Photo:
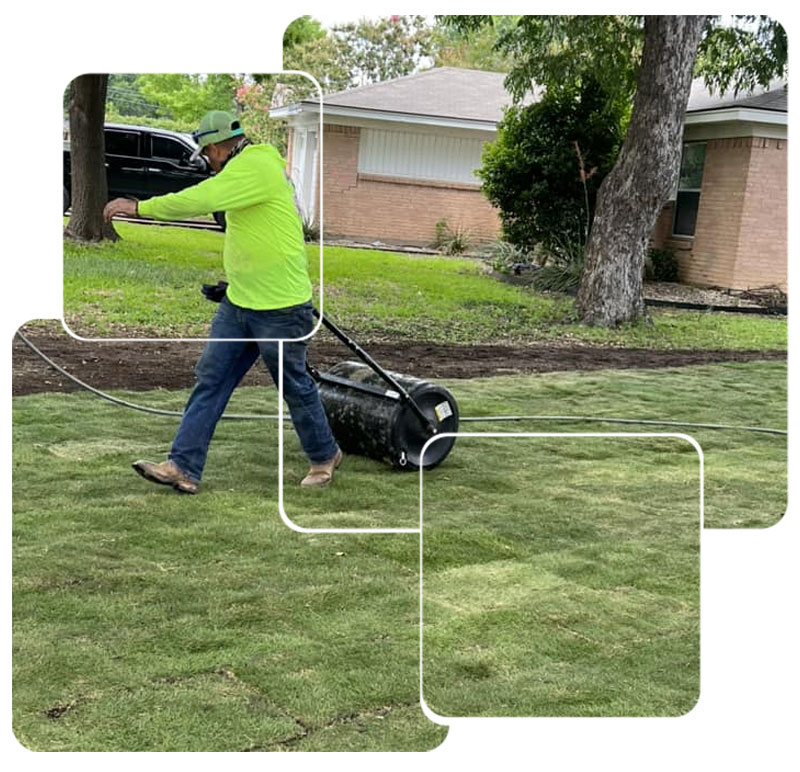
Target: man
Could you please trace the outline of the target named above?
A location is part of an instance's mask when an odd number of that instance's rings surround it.
[[[149,481],[169,485],[182,493],[197,493],[213,431],[234,389],[261,354],[277,386],[279,349],[278,341],[251,340],[223,341],[214,339],[298,339],[313,330],[311,291],[301,222],[294,205],[292,188],[284,173],[285,162],[270,144],[253,144],[246,138],[237,117],[221,111],[213,111],[204,116],[194,138],[216,175],[184,190],[139,202],[115,198],[103,209],[106,222],[118,214],[175,220],[221,210],[227,214],[223,259],[228,287],[212,322],[210,339],[195,367],[196,382],[166,462],[136,461],[133,468]],[[343,456],[330,430],[315,382],[306,371],[306,341],[283,343],[283,384],[294,427],[312,467],[300,484],[308,488],[328,485]]]

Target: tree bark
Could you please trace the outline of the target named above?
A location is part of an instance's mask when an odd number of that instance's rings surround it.
[[[584,267],[577,299],[578,316],[586,324],[612,326],[644,317],[645,311],[642,290],[644,262],[648,242],[657,217],[675,184],[681,155],[683,122],[691,86],[693,69],[701,36],[707,16],[647,16],[645,20],[643,53],[630,125],[616,164],[599,188],[594,219],[586,249]]]
[[[108,75],[81,75],[71,83],[68,106],[70,129],[71,179],[71,216],[64,233],[66,237],[82,241],[118,240],[119,236],[112,225],[103,222],[102,211],[108,200],[108,192],[105,163],[104,130],[105,106]]]

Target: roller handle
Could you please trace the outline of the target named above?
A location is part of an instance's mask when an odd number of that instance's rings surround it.
[[[380,377],[396,391],[400,394],[401,400],[408,403],[423,425],[428,427],[429,432],[433,435],[437,434],[438,430],[428,416],[424,413],[408,391],[394,378],[386,371],[357,343],[326,317],[322,316],[317,309],[313,307],[312,311],[315,317],[319,319],[325,327],[352,351]]]

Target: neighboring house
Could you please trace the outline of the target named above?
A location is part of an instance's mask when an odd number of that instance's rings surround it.
[[[324,136],[323,148],[324,228],[325,238],[341,237],[398,244],[425,245],[434,241],[436,221],[446,219],[451,227],[469,230],[476,239],[490,240],[499,236],[499,216],[480,191],[480,181],[473,172],[480,167],[483,145],[495,138],[503,107],[512,101],[503,86],[505,74],[440,67],[413,75],[325,96],[323,102]],[[288,154],[288,167],[307,216],[317,218],[315,193],[319,183],[317,147],[319,120],[319,102],[311,100],[271,111],[274,117],[287,118],[291,127]]]
[[[685,120],[683,157],[677,190],[657,221],[653,234],[653,246],[673,248],[678,256],[681,280],[691,284],[741,289],[775,286],[787,290],[787,85],[776,81],[768,91],[758,90],[748,95],[710,95],[699,80],[694,82]]]
[[[325,96],[323,103],[323,174],[324,238],[423,246],[434,241],[437,221],[444,220],[453,228],[470,231],[474,241],[491,241],[500,235],[499,215],[483,196],[475,171],[480,167],[483,144],[495,139],[504,107],[512,102],[503,85],[505,74],[450,68],[436,68],[409,76]],[[787,93],[783,84],[776,84],[771,91],[738,98],[713,96],[696,80],[688,107],[681,180],[673,200],[665,208],[653,232],[653,246],[674,248],[678,252],[682,279],[690,283],[737,288],[786,285],[786,199]],[[289,121],[288,167],[307,218],[317,220],[319,215],[319,101],[309,100],[273,110],[271,115]]]

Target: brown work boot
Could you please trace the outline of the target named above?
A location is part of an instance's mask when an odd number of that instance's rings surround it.
[[[301,487],[322,487],[330,484],[335,470],[341,464],[343,457],[342,449],[338,449],[336,454],[332,459],[327,462],[316,464],[312,464],[307,475],[300,483]]]
[[[157,483],[171,486],[179,492],[189,494],[197,494],[198,484],[187,477],[174,462],[170,460],[158,463],[140,460],[133,463],[133,467],[141,476],[150,481]]]

